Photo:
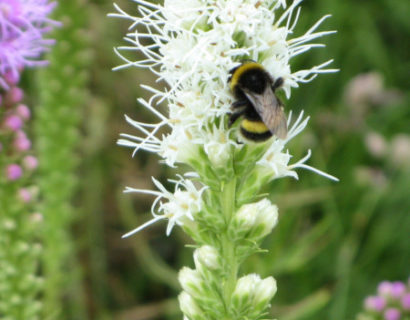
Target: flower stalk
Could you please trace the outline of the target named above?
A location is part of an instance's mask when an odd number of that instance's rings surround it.
[[[300,0],[294,0],[288,5],[285,0],[231,0],[196,0],[184,1],[166,0],[160,5],[141,0],[134,0],[137,4],[138,17],[131,16],[115,5],[118,13],[111,15],[130,20],[132,24],[125,39],[129,45],[117,48],[116,52],[125,62],[119,69],[131,66],[149,69],[167,84],[167,90],[141,86],[153,94],[149,100],[137,99],[141,106],[151,111],[158,121],[154,123],[143,123],[126,117],[126,121],[138,131],[140,135],[122,134],[118,144],[134,149],[133,155],[140,150],[157,153],[168,166],[174,167],[183,162],[193,170],[169,182],[175,183],[174,191],[167,191],[160,182],[152,178],[157,191],[127,188],[125,192],[137,192],[156,196],[152,208],[153,219],[123,236],[129,236],[160,220],[168,220],[167,235],[178,225],[196,242],[197,248],[194,253],[195,269],[183,268],[178,275],[183,290],[179,297],[180,306],[185,318],[190,320],[227,319],[268,319],[270,301],[277,291],[276,281],[271,277],[262,278],[257,274],[240,275],[240,266],[248,256],[259,251],[261,242],[277,226],[278,208],[268,200],[261,190],[268,183],[278,178],[291,177],[298,179],[296,169],[303,168],[333,180],[337,179],[306,164],[312,152],[290,165],[291,155],[285,145],[304,130],[308,121],[302,111],[296,119],[287,111],[287,135],[283,140],[274,136],[261,143],[251,142],[241,136],[238,121],[231,127],[227,123],[234,97],[228,86],[229,71],[238,66],[245,60],[250,59],[261,65],[275,79],[282,77],[281,89],[289,99],[292,88],[314,79],[319,74],[337,71],[326,68],[332,61],[304,70],[292,71],[289,63],[292,58],[313,48],[324,46],[310,42],[333,31],[317,32],[316,30],[328,16],[323,17],[301,36],[291,39],[300,11]],[[164,102],[168,105],[168,114],[162,114],[156,107]],[[131,60],[133,50],[143,57],[138,61]],[[166,126],[169,133],[159,136],[158,131]]]
[[[44,292],[44,317],[62,318],[65,314],[69,318],[82,319],[86,317],[84,307],[80,282],[80,273],[76,264],[75,242],[72,238],[71,234],[73,222],[78,218],[77,212],[72,203],[78,187],[77,171],[79,164],[78,155],[81,143],[79,131],[87,98],[85,88],[88,76],[87,72],[90,59],[87,48],[89,39],[85,30],[87,15],[86,7],[81,0],[61,1],[55,11],[55,17],[64,24],[54,32],[53,36],[59,45],[54,47],[47,56],[50,66],[38,73],[39,105],[36,112],[35,131],[37,144],[36,148],[39,159],[39,172],[42,178],[39,185],[42,198],[39,207],[44,216],[44,230],[42,239],[45,249],[42,259],[43,271],[45,275]]]
[[[238,268],[238,264],[237,257],[235,253],[235,244],[231,240],[226,231],[225,233],[221,235],[221,243],[222,251],[225,262],[225,266],[226,270],[228,270],[226,282],[223,294],[226,308],[228,310],[230,309],[231,301],[231,297],[235,287],[237,279]],[[228,229],[235,211],[236,179],[232,179],[231,181],[226,184],[221,184],[221,196],[222,212],[225,218],[227,229]]]

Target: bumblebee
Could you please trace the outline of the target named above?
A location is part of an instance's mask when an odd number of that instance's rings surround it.
[[[274,92],[283,85],[283,78],[274,79],[260,64],[253,61],[244,61],[238,66],[229,71],[229,75],[228,82],[236,100],[231,106],[232,112],[229,117],[228,124],[230,128],[241,116],[240,131],[243,136],[249,140],[256,142],[261,142],[266,140],[274,135],[281,139],[285,139],[287,135],[287,121],[283,109],[283,105]]]

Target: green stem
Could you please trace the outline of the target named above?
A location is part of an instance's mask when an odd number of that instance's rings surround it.
[[[223,294],[226,310],[226,316],[229,316],[229,312],[231,303],[231,298],[237,281],[238,267],[239,267],[235,252],[235,242],[230,239],[227,231],[233,214],[235,210],[236,194],[236,178],[233,178],[230,182],[222,184],[221,189],[221,204],[224,217],[225,217],[226,225],[225,233],[221,235],[221,243],[223,255],[225,262],[226,277],[223,290]]]

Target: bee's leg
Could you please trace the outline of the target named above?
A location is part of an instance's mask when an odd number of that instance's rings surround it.
[[[248,101],[246,100],[238,100],[233,103],[232,102],[231,109],[232,110],[233,110],[241,108],[245,108],[248,103]]]
[[[277,78],[275,82],[274,82],[272,86],[272,90],[274,91],[282,86],[284,82],[284,79],[282,77],[278,77],[280,78]]]

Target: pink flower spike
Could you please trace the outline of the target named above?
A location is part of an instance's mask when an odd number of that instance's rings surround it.
[[[386,310],[384,314],[384,319],[387,320],[400,320],[401,316],[401,315],[400,311],[394,308],[390,308]]]
[[[17,130],[21,129],[21,128],[23,124],[22,120],[16,115],[11,115],[7,116],[4,123],[7,128],[13,131],[17,131]]]
[[[380,312],[385,308],[386,304],[386,302],[384,298],[379,296],[370,296],[365,299],[365,309],[369,310],[370,311],[375,311]]]
[[[20,116],[21,119],[25,120],[29,120],[31,115],[31,111],[30,110],[26,105],[22,104],[21,104],[17,106],[16,111],[17,115]]]
[[[23,172],[22,168],[19,165],[15,164],[10,164],[6,169],[7,173],[7,177],[10,181],[14,181],[22,177]]]
[[[409,311],[410,311],[410,293],[408,293],[404,295],[401,299],[401,303],[404,310]]]
[[[23,163],[24,167],[29,170],[33,170],[37,168],[38,164],[38,161],[36,157],[29,155],[25,157],[24,156]]]

